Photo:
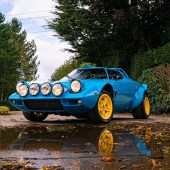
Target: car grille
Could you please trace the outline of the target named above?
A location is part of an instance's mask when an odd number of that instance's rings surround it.
[[[58,99],[52,99],[50,100],[24,100],[24,103],[27,108],[31,110],[63,110],[63,107],[60,100]]]

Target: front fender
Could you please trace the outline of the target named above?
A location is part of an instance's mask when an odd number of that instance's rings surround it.
[[[146,91],[146,88],[142,87],[139,87],[137,91],[135,93],[133,100],[132,110],[139,106],[142,102],[143,101],[143,97]]]

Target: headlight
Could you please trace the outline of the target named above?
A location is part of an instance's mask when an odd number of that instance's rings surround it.
[[[81,85],[80,81],[76,80],[73,80],[71,83],[71,90],[74,92],[79,92],[81,89]]]
[[[38,84],[34,83],[32,84],[31,85],[29,89],[30,94],[33,95],[37,95],[39,91],[39,87]]]
[[[44,95],[48,95],[51,91],[51,87],[49,83],[44,83],[41,87],[41,93]]]
[[[22,84],[23,86],[23,83],[22,82],[18,82],[16,86],[16,90],[19,94],[19,89]]]
[[[63,88],[61,84],[55,84],[52,89],[53,94],[56,96],[60,96],[63,92]]]
[[[23,85],[20,86],[19,90],[19,94],[22,96],[26,96],[28,93],[28,87],[27,86],[23,84]]]

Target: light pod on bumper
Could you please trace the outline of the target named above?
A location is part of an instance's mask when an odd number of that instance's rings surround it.
[[[29,89],[29,92],[30,94],[35,96],[36,95],[39,93],[39,88],[38,84],[35,83],[31,84],[31,85]]]
[[[19,89],[22,84],[23,86],[23,82],[18,82],[16,86],[16,90],[19,94]]]
[[[24,84],[20,86],[19,89],[19,94],[24,97],[25,96],[28,94],[28,87]]]
[[[53,94],[56,96],[60,96],[63,92],[63,88],[61,84],[57,83],[55,84],[54,85],[52,89]]]
[[[80,91],[81,89],[81,84],[79,80],[73,80],[71,83],[71,91],[75,93]]]
[[[41,93],[44,95],[48,95],[51,91],[51,87],[49,83],[44,83],[43,85],[42,83],[41,89]]]

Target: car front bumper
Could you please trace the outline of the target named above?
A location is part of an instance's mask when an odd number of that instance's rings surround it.
[[[54,113],[58,113],[62,114],[62,112],[70,113],[72,115],[82,114],[87,112],[93,109],[98,99],[99,95],[98,93],[90,93],[86,95],[83,95],[79,93],[77,94],[71,94],[67,96],[61,97],[51,96],[53,95],[45,96],[40,95],[38,96],[32,96],[28,95],[27,97],[21,97],[18,93],[14,93],[9,97],[9,101],[11,105],[21,110],[29,112],[35,112]]]

